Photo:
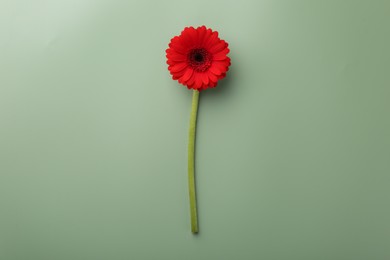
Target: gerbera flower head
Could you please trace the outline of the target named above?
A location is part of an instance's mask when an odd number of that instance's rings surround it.
[[[166,54],[168,67],[173,79],[184,85],[189,89],[201,90],[216,87],[219,80],[225,77],[231,63],[230,59],[227,55],[229,52],[228,43],[218,37],[218,32],[202,26],[197,28],[191,27],[184,28],[180,35],[172,38],[169,44],[169,48],[166,50]]]

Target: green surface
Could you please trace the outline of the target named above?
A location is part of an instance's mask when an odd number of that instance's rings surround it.
[[[71,0],[41,1],[1,0],[0,8],[0,260],[100,260],[139,259],[234,260],[239,259],[294,260],[390,260],[390,101],[390,1],[314,0],[254,1],[103,1]],[[228,75],[217,88],[200,93],[196,149],[196,175],[200,231],[198,236],[191,235],[187,179],[187,141],[192,92],[170,79],[165,62],[165,50],[170,39],[186,26],[204,24],[220,32],[220,36],[230,43],[232,65]]]

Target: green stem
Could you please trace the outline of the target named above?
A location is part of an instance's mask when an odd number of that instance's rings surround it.
[[[194,164],[195,160],[195,140],[196,126],[197,114],[199,99],[199,91],[193,90],[192,105],[189,132],[188,155],[188,175],[189,195],[190,203],[191,225],[191,229],[193,234],[198,233],[197,209],[196,200],[195,176],[194,174],[195,168]]]

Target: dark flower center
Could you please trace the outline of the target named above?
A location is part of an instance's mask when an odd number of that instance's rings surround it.
[[[202,72],[206,71],[211,65],[212,58],[210,53],[206,50],[203,48],[195,48],[191,50],[190,50],[187,57],[188,63],[190,67],[197,71]]]
[[[195,53],[194,56],[194,60],[197,62],[202,62],[204,58],[202,54],[200,53]]]

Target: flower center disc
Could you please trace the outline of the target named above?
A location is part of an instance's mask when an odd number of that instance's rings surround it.
[[[202,62],[203,60],[203,55],[199,53],[195,53],[194,58],[194,60],[198,62]]]
[[[202,72],[206,71],[211,65],[211,61],[212,59],[211,54],[204,49],[202,48],[196,48],[189,51],[187,59],[188,59],[188,63],[193,69],[197,71]]]

